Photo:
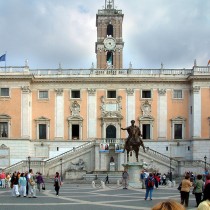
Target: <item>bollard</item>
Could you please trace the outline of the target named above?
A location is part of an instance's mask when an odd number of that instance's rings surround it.
[[[167,185],[169,186],[167,187],[172,187],[172,182],[170,181],[168,181]]]
[[[172,187],[175,187],[176,185],[175,179],[173,182],[172,180]]]
[[[92,181],[92,187],[95,188],[96,188],[95,183],[96,182]]]
[[[120,186],[120,180],[117,180],[117,186]]]
[[[104,190],[105,186],[105,184],[102,180],[101,182],[101,186]]]

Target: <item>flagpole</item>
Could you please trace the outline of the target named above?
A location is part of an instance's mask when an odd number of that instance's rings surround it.
[[[6,72],[6,53],[8,52],[5,52],[5,74]]]

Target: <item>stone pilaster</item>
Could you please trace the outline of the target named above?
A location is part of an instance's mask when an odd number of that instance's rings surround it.
[[[126,108],[126,126],[130,125],[131,120],[135,120],[136,116],[135,115],[135,93],[134,89],[129,89],[131,88],[127,89],[126,88],[127,93]]]
[[[87,109],[88,115],[88,125],[87,130],[88,136],[86,137],[91,138],[96,138],[97,134],[96,131],[97,133],[97,114],[96,97],[96,89],[88,89],[88,105]]]
[[[194,86],[192,89],[192,124],[193,122],[192,129],[192,136],[195,140],[195,138],[200,138],[201,136],[201,96],[200,87],[198,86]]]
[[[22,92],[21,103],[21,136],[23,138],[31,138],[31,95],[31,91],[29,87],[30,86],[24,86],[22,87],[21,88]]]
[[[166,89],[158,89],[158,139],[163,139],[163,140],[167,139],[167,98]]]
[[[61,89],[57,88],[59,89],[55,89],[56,94],[55,101],[56,101],[55,108],[55,139],[64,139],[64,102],[63,89]]]

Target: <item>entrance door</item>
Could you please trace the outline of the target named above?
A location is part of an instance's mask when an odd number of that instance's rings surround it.
[[[112,125],[109,125],[106,129],[106,138],[116,138],[116,127]]]

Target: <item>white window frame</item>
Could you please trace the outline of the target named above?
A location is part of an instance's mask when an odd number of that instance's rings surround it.
[[[6,87],[1,87],[0,90],[0,97],[5,98],[9,98],[11,93],[10,92],[10,88]],[[6,96],[1,95],[1,89],[8,89],[8,95]]]
[[[9,115],[3,114],[4,115],[0,115],[0,122],[5,123],[7,123],[7,127],[8,131],[7,129],[8,134],[7,132],[7,137],[1,137],[0,135],[0,138],[10,138],[10,134],[11,126],[10,128],[11,124],[11,117]]]
[[[49,140],[50,132],[50,119],[43,117],[41,117],[35,120],[36,122],[36,128],[37,126],[36,133],[36,138],[41,141],[44,140]],[[39,139],[39,125],[42,124],[46,124],[46,139]]]
[[[185,135],[186,131],[185,132],[186,126],[186,119],[182,117],[175,117],[177,118],[172,118],[171,121],[171,129],[172,127],[171,132],[172,141],[173,140],[183,140],[185,139]],[[182,126],[182,138],[180,139],[175,139],[175,124],[181,124]]]
[[[49,90],[38,90],[38,99],[41,100],[49,100],[49,95]],[[47,96],[48,96],[47,98],[41,98],[40,96],[40,92],[47,92]]]
[[[173,92],[173,99],[180,100],[181,99],[182,101],[183,97],[183,90],[181,89],[174,89]],[[176,91],[178,96],[181,91],[181,97],[176,97],[175,95]],[[179,94],[178,92],[179,90]]]

